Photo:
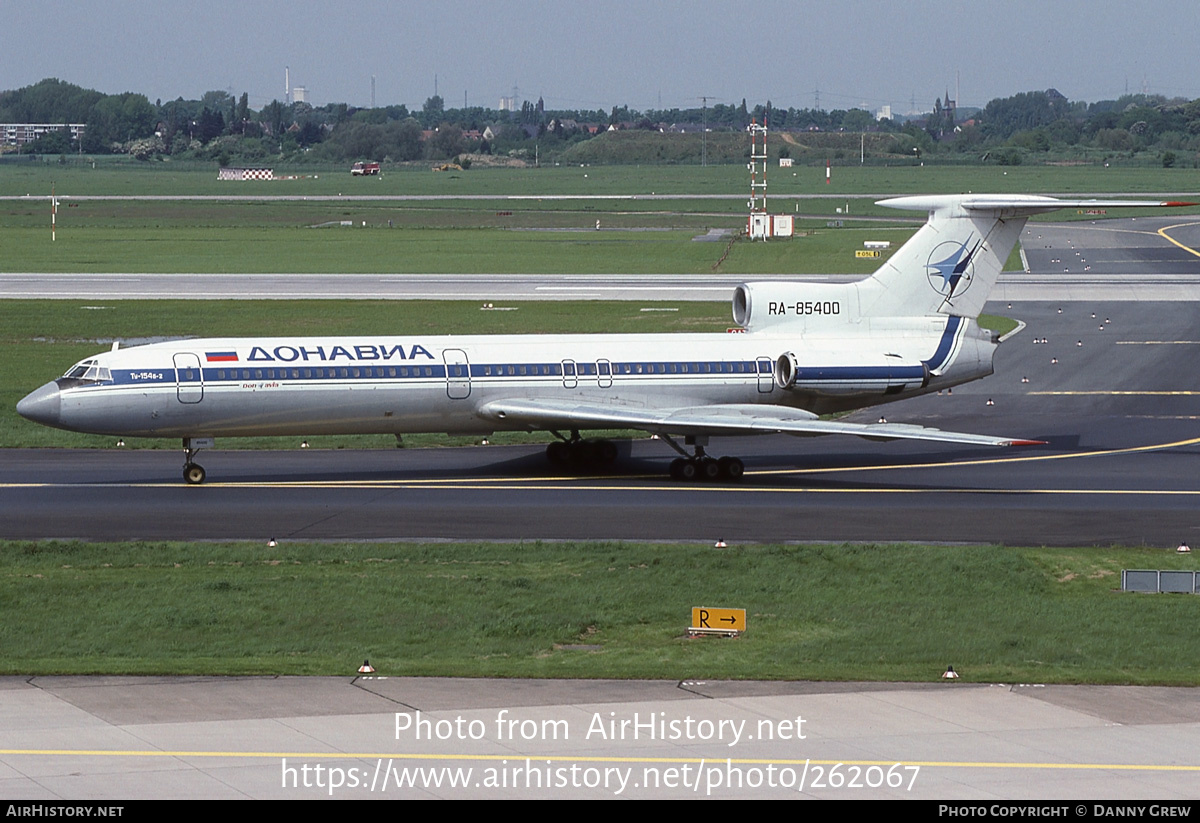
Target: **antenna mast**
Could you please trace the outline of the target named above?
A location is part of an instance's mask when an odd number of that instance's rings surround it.
[[[769,219],[767,211],[766,182],[767,152],[767,126],[764,117],[764,123],[760,126],[755,118],[747,128],[751,137],[751,157],[748,165],[750,172],[749,231],[751,239],[761,238],[766,240],[769,234]]]
[[[707,163],[707,152],[706,148],[707,134],[707,100],[716,98],[713,96],[706,96],[702,95],[697,98],[702,100],[703,107],[702,124],[702,167],[706,167]]]

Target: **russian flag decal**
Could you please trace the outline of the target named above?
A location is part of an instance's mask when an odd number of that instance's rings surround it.
[[[238,362],[238,357],[236,351],[218,351],[216,352],[206,352],[206,362]]]

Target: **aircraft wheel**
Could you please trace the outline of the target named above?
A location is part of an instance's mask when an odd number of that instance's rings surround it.
[[[596,443],[582,440],[572,444],[571,450],[573,459],[578,462],[588,464],[596,462],[598,450]]]
[[[718,462],[719,469],[721,477],[733,481],[741,480],[745,472],[745,468],[743,463],[739,458],[733,457],[722,457]]]
[[[706,481],[716,481],[722,474],[718,461],[710,459],[705,459],[700,461],[697,467],[700,478]]]
[[[599,462],[605,465],[611,465],[616,461],[618,454],[617,446],[613,442],[606,440],[601,440],[596,443],[596,455]]]
[[[192,485],[197,485],[201,484],[205,481],[206,475],[205,469],[197,463],[188,463],[184,468],[183,473],[183,477],[186,483]]]
[[[677,479],[689,482],[696,480],[698,475],[699,470],[696,461],[688,459],[681,458],[676,461],[679,465]]]
[[[554,441],[547,446],[546,455],[550,462],[556,464],[565,464],[571,457],[572,452],[570,446],[566,443],[562,441]]]

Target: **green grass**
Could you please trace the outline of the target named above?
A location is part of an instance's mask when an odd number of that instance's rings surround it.
[[[662,210],[634,211],[576,203],[574,208],[529,205],[481,207],[478,203],[459,203],[457,208],[414,208],[382,203],[317,204],[284,202],[168,203],[82,201],[77,208],[60,207],[57,240],[51,242],[44,205],[0,203],[0,228],[5,240],[4,270],[20,272],[428,273],[710,273],[724,251],[724,244],[692,242],[710,228],[745,229],[744,215],[713,213],[711,203],[662,204]],[[774,272],[869,273],[877,263],[852,256],[864,239],[891,239],[897,247],[916,229],[910,215],[891,215],[901,222],[827,229],[823,219],[801,221],[797,238],[763,243],[740,242],[721,268],[725,273],[749,275]],[[353,226],[311,227],[345,220]],[[820,201],[820,207],[834,216],[831,201]]]
[[[388,168],[379,178],[352,178],[345,167],[279,167],[278,172],[318,176],[297,180],[240,183],[216,181],[217,163],[208,166],[189,164],[181,170],[172,161],[147,163],[119,162],[101,157],[93,170],[90,157],[60,165],[56,158],[36,162],[6,163],[0,176],[0,196],[49,195],[53,183],[59,195],[360,195],[403,194],[540,195],[731,194],[748,191],[748,173],[743,161],[721,165],[644,165],[564,166],[520,169],[478,168],[463,172],[431,173],[428,164]],[[825,160],[787,170],[772,164],[768,171],[769,192],[841,195],[979,192],[1069,193],[1078,192],[1194,192],[1199,189],[1193,169],[1089,165],[1071,166],[1028,165],[1011,167],[925,165],[859,166],[856,156],[834,161],[830,185],[825,184]]]
[[[6,232],[5,269],[23,272],[56,272],[373,273],[670,273],[711,271],[723,248],[720,244],[689,242],[700,230],[681,232],[593,232],[563,233],[452,229],[281,228],[277,229],[231,227],[188,229],[77,229],[63,232],[52,246],[44,230],[14,229]],[[760,271],[758,259],[751,251],[744,268]]]
[[[745,226],[745,166],[563,167],[535,169],[479,169],[457,175],[433,174],[421,167],[398,169],[377,179],[353,179],[342,170],[316,170],[317,178],[261,184],[218,183],[211,169],[174,170],[170,163],[39,164],[7,164],[0,178],[0,195],[48,195],[53,184],[62,198],[57,242],[49,243],[47,201],[0,201],[0,230],[4,237],[4,267],[6,271],[51,272],[560,273],[702,273],[712,271],[724,244],[691,242],[711,227],[739,230]],[[870,273],[874,263],[852,257],[863,239],[905,240],[923,216],[875,206],[875,197],[909,193],[984,191],[1036,193],[1186,191],[1198,188],[1189,170],[1082,167],[850,167],[836,168],[833,185],[824,185],[824,168],[771,169],[771,211],[805,215],[797,227],[805,234],[788,241],[738,244],[720,269],[729,274],[794,273]],[[79,201],[72,195],[143,195],[475,195],[499,199],[482,201]],[[681,195],[672,200],[501,200],[503,196],[641,195],[650,193]],[[1092,219],[1067,210],[1044,219]],[[347,219],[354,227],[308,228]],[[718,200],[687,198],[688,194],[732,195]],[[825,229],[830,219],[844,219],[846,229]],[[861,223],[861,219],[886,216],[888,223]],[[593,231],[597,219],[606,231]]]
[[[557,677],[933,680],[950,664],[968,681],[1199,684],[1200,636],[1193,630],[1200,597],[1118,594],[1120,568],[1189,568],[1188,559],[1153,549],[1015,549],[992,546],[930,547],[907,545],[746,546],[720,550],[694,545],[588,544],[297,544],[268,548],[260,544],[111,544],[1,543],[0,600],[8,617],[0,626],[0,672],[7,674],[347,674],[368,657],[382,675]],[[739,639],[686,639],[691,606],[746,607],[749,631]],[[562,648],[581,643],[600,647],[593,651]]]

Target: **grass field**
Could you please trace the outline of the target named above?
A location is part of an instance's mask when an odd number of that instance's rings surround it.
[[[424,164],[387,170],[378,178],[352,178],[347,168],[280,168],[278,172],[317,176],[303,179],[240,183],[217,181],[217,165],[175,171],[170,162],[150,163],[99,161],[94,169],[89,159],[69,159],[65,165],[46,158],[39,162],[5,164],[0,179],[0,196],[49,195],[52,183],[60,195],[400,195],[522,195],[740,194],[749,191],[749,175],[744,165],[567,166],[523,169],[480,168],[462,172],[434,173]],[[839,195],[978,192],[1076,193],[1081,192],[1200,192],[1195,170],[1098,166],[859,166],[856,161],[834,163],[830,185],[825,183],[824,161],[816,165],[768,169],[769,193]]]
[[[367,657],[382,676],[423,675],[527,677],[933,680],[950,664],[968,681],[1199,684],[1200,636],[1194,630],[1200,597],[1118,594],[1120,568],[1178,568],[1192,565],[1161,549],[1062,550],[899,545],[755,546],[718,550],[699,545],[581,544],[298,544],[294,545],[1,543],[0,598],[9,617],[0,626],[0,672],[7,674],[349,674]],[[686,639],[691,606],[746,607],[749,631],[739,639]]]
[[[420,228],[226,228],[84,229],[63,230],[52,245],[44,229],[13,229],[6,231],[5,269],[16,272],[323,273],[611,273],[644,274],[711,273],[724,251],[725,243],[692,242],[692,237],[707,230],[554,232]],[[719,270],[728,274],[797,273],[871,273],[879,261],[855,260],[854,251],[867,239],[890,239],[897,248],[915,229],[877,227],[865,230],[842,228],[770,243],[739,241]]]
[[[0,201],[0,230],[4,237],[4,269],[25,272],[293,272],[698,273],[711,271],[724,250],[723,244],[691,242],[710,228],[744,229],[747,176],[743,166],[690,166],[482,169],[448,175],[411,167],[366,180],[333,169],[305,179],[264,183],[218,183],[212,170],[173,171],[169,164],[104,163],[94,169],[84,163],[6,165],[0,179],[0,196],[48,195],[53,184],[61,198],[56,242],[49,243],[49,204],[45,199]],[[825,186],[823,169],[772,170],[770,210],[800,215],[797,238],[769,243],[739,242],[719,269],[728,273],[869,273],[874,265],[852,256],[864,239],[890,239],[898,246],[918,226],[922,216],[875,206],[875,198],[906,193],[985,191],[1037,193],[1183,191],[1200,188],[1189,170],[1084,167],[951,167],[839,168],[833,185]],[[515,195],[534,199],[466,201],[291,200],[285,201],[104,201],[72,199],[81,195],[174,196],[197,195],[284,196],[465,195],[492,197]],[[547,200],[538,196],[636,196],[650,193],[680,195],[679,199]],[[726,199],[689,199],[688,195],[723,194]],[[844,229],[825,228],[831,219],[845,220]],[[1078,217],[1067,212],[1050,216],[1059,220]],[[353,225],[311,228],[346,221]]]

